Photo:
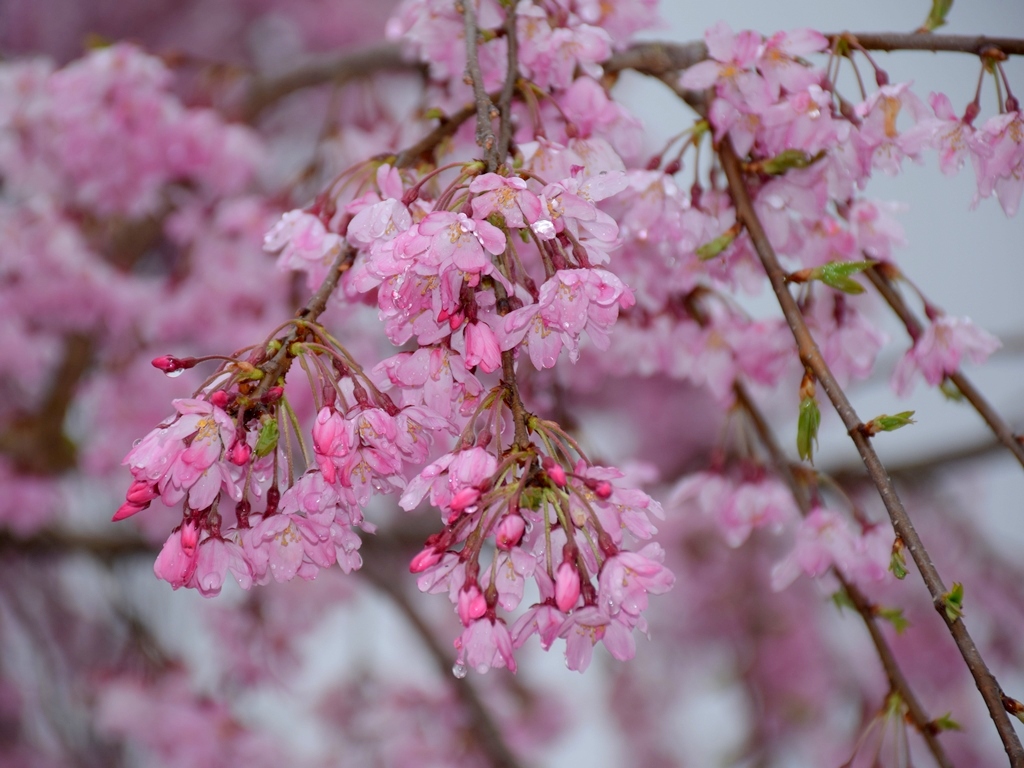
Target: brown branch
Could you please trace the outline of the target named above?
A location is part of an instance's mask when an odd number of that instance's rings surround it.
[[[384,44],[375,47],[314,60],[274,78],[255,79],[245,97],[241,110],[243,120],[251,122],[265,109],[285,97],[301,89],[331,82],[342,84],[352,79],[386,71],[423,71],[422,67],[404,58],[398,45]]]
[[[939,35],[927,33],[831,33],[826,35],[831,40],[841,37],[853,38],[863,49],[889,52],[898,51],[954,52],[980,55],[995,48],[1007,55],[1024,55],[1024,39],[1016,38],[958,35]]]
[[[863,423],[824,360],[786,283],[786,275],[756,214],[743,175],[740,159],[736,155],[729,140],[726,136],[719,146],[718,151],[739,219],[748,231],[797,344],[800,360],[822,386],[843,422],[863,461],[870,479],[876,487],[887,510],[896,533],[906,544],[928,589],[937,612],[946,624],[985,702],[1012,766],[1024,768],[1024,749],[1003,707],[1003,692],[982,657],[962,618],[950,616],[946,609],[946,588],[914,526],[892,482],[863,429]]]
[[[344,273],[351,267],[355,257],[355,250],[346,245],[338,254],[323,282],[301,310],[295,316],[302,321],[314,322],[326,308],[327,302]],[[295,324],[279,341],[281,346],[270,360],[260,365],[264,376],[252,397],[257,400],[268,392],[289,369],[293,360],[291,346],[299,338],[299,328]]]
[[[1011,452],[1020,464],[1024,468],[1024,447],[1010,426],[984,397],[978,388],[959,369],[947,376],[984,420],[1001,444]],[[923,325],[913,313],[889,278],[877,268],[873,267],[864,272],[870,281],[904,324],[908,333],[915,342],[925,330]]]
[[[479,62],[478,51],[478,32],[476,16],[472,1],[457,0],[456,9],[463,14],[467,55],[466,73],[473,90],[476,115],[477,119],[476,142],[484,150],[486,163],[488,172],[495,172],[503,159],[498,154],[498,141],[494,134],[492,126],[492,115],[497,111],[483,85],[483,77]],[[503,119],[509,119],[506,114]]]
[[[45,530],[29,536],[18,536],[7,530],[0,530],[0,552],[39,557],[65,556],[75,554],[89,554],[104,562],[108,562],[124,557],[132,557],[142,555],[154,556],[159,552],[159,548],[138,537],[114,536],[109,537],[75,533],[57,530]]]

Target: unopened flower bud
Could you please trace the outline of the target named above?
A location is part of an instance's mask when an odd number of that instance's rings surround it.
[[[151,362],[152,365],[168,375],[176,375],[183,371],[191,368],[198,362],[196,358],[178,358],[168,355],[155,357]]]
[[[462,621],[464,626],[468,626],[475,620],[483,616],[486,610],[486,601],[478,586],[474,583],[468,584],[459,592],[457,608],[458,615]]]
[[[566,488],[567,480],[565,469],[550,456],[545,456],[542,461],[542,466],[548,476],[557,487],[561,488]]]
[[[252,450],[243,440],[239,439],[234,444],[228,453],[228,459],[234,464],[238,466],[243,466],[247,464],[251,456]]]
[[[225,390],[217,390],[210,395],[209,399],[210,403],[216,407],[223,409],[227,407],[231,399],[231,395]]]
[[[525,521],[519,514],[507,514],[499,523],[496,532],[496,545],[498,548],[506,551],[511,549],[519,543],[525,530]]]
[[[438,563],[442,558],[442,552],[431,546],[427,546],[413,558],[409,566],[410,573],[420,573]]]
[[[565,561],[558,568],[555,581],[555,599],[557,607],[564,613],[568,612],[574,607],[580,596],[580,577],[577,569],[570,562]]]

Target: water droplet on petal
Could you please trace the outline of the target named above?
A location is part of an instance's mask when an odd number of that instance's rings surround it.
[[[165,372],[165,375],[169,378],[176,378],[180,376],[184,373],[185,369],[183,368],[178,369]]]
[[[467,669],[464,665],[456,663],[452,668],[452,674],[458,679],[462,679],[466,677],[467,673]]]

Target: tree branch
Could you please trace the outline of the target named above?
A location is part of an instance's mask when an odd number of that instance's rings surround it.
[[[724,137],[718,151],[739,219],[747,230],[796,342],[801,361],[823,387],[861,456],[870,478],[876,487],[887,510],[896,533],[906,544],[929,591],[937,611],[947,626],[986,704],[1012,766],[1024,768],[1024,750],[1002,704],[1003,692],[982,658],[961,617],[952,616],[945,610],[947,590],[886,471],[864,431],[862,422],[823,358],[786,283],[786,275],[756,214],[743,176],[741,162],[734,152],[729,137]]]

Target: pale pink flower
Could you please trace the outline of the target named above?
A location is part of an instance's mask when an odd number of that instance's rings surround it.
[[[773,568],[771,579],[773,589],[777,591],[787,588],[801,573],[813,577],[821,576],[831,567],[836,567],[843,576],[858,583],[880,581],[887,578],[893,538],[892,530],[876,526],[865,534],[856,533],[846,518],[834,511],[817,506],[797,527],[794,550]]]
[[[328,231],[319,218],[303,210],[293,210],[283,214],[281,219],[264,237],[264,250],[273,253],[280,252],[278,267],[285,272],[290,270],[306,272],[308,289],[314,290],[322,283],[330,267],[344,246],[344,241],[338,234]]]
[[[536,221],[541,216],[541,203],[539,198],[528,189],[525,181],[517,176],[504,177],[494,173],[488,173],[477,177],[471,182],[469,190],[478,196],[472,198],[473,218],[484,220],[493,213],[500,213],[508,226],[515,228],[523,228]]]
[[[514,673],[517,667],[513,652],[511,636],[505,622],[501,619],[490,618],[485,616],[470,623],[455,642],[458,664],[467,666],[482,674],[486,673],[489,669],[505,667]]]
[[[978,197],[987,197],[994,193],[1007,216],[1016,216],[1024,188],[1024,113],[1018,110],[998,115],[988,119],[978,132],[976,145],[981,144],[975,154],[985,151],[985,156],[979,157],[975,163],[978,179]]]
[[[486,323],[478,322],[467,323],[464,330],[465,338],[466,352],[464,360],[468,369],[478,366],[485,372],[490,373],[501,367],[501,351],[498,339],[494,332]]]
[[[648,606],[648,594],[663,594],[671,588],[675,580],[673,573],[663,565],[665,551],[656,543],[649,543],[638,552],[622,551],[605,561],[599,575],[598,603],[613,617],[621,611],[637,618]]]
[[[916,374],[920,374],[928,384],[935,386],[941,383],[946,376],[957,371],[965,355],[974,363],[982,363],[1001,345],[998,339],[977,326],[968,318],[959,318],[943,315],[932,322],[908,352],[902,357],[893,374],[892,384],[898,395],[905,396],[912,391]]]

